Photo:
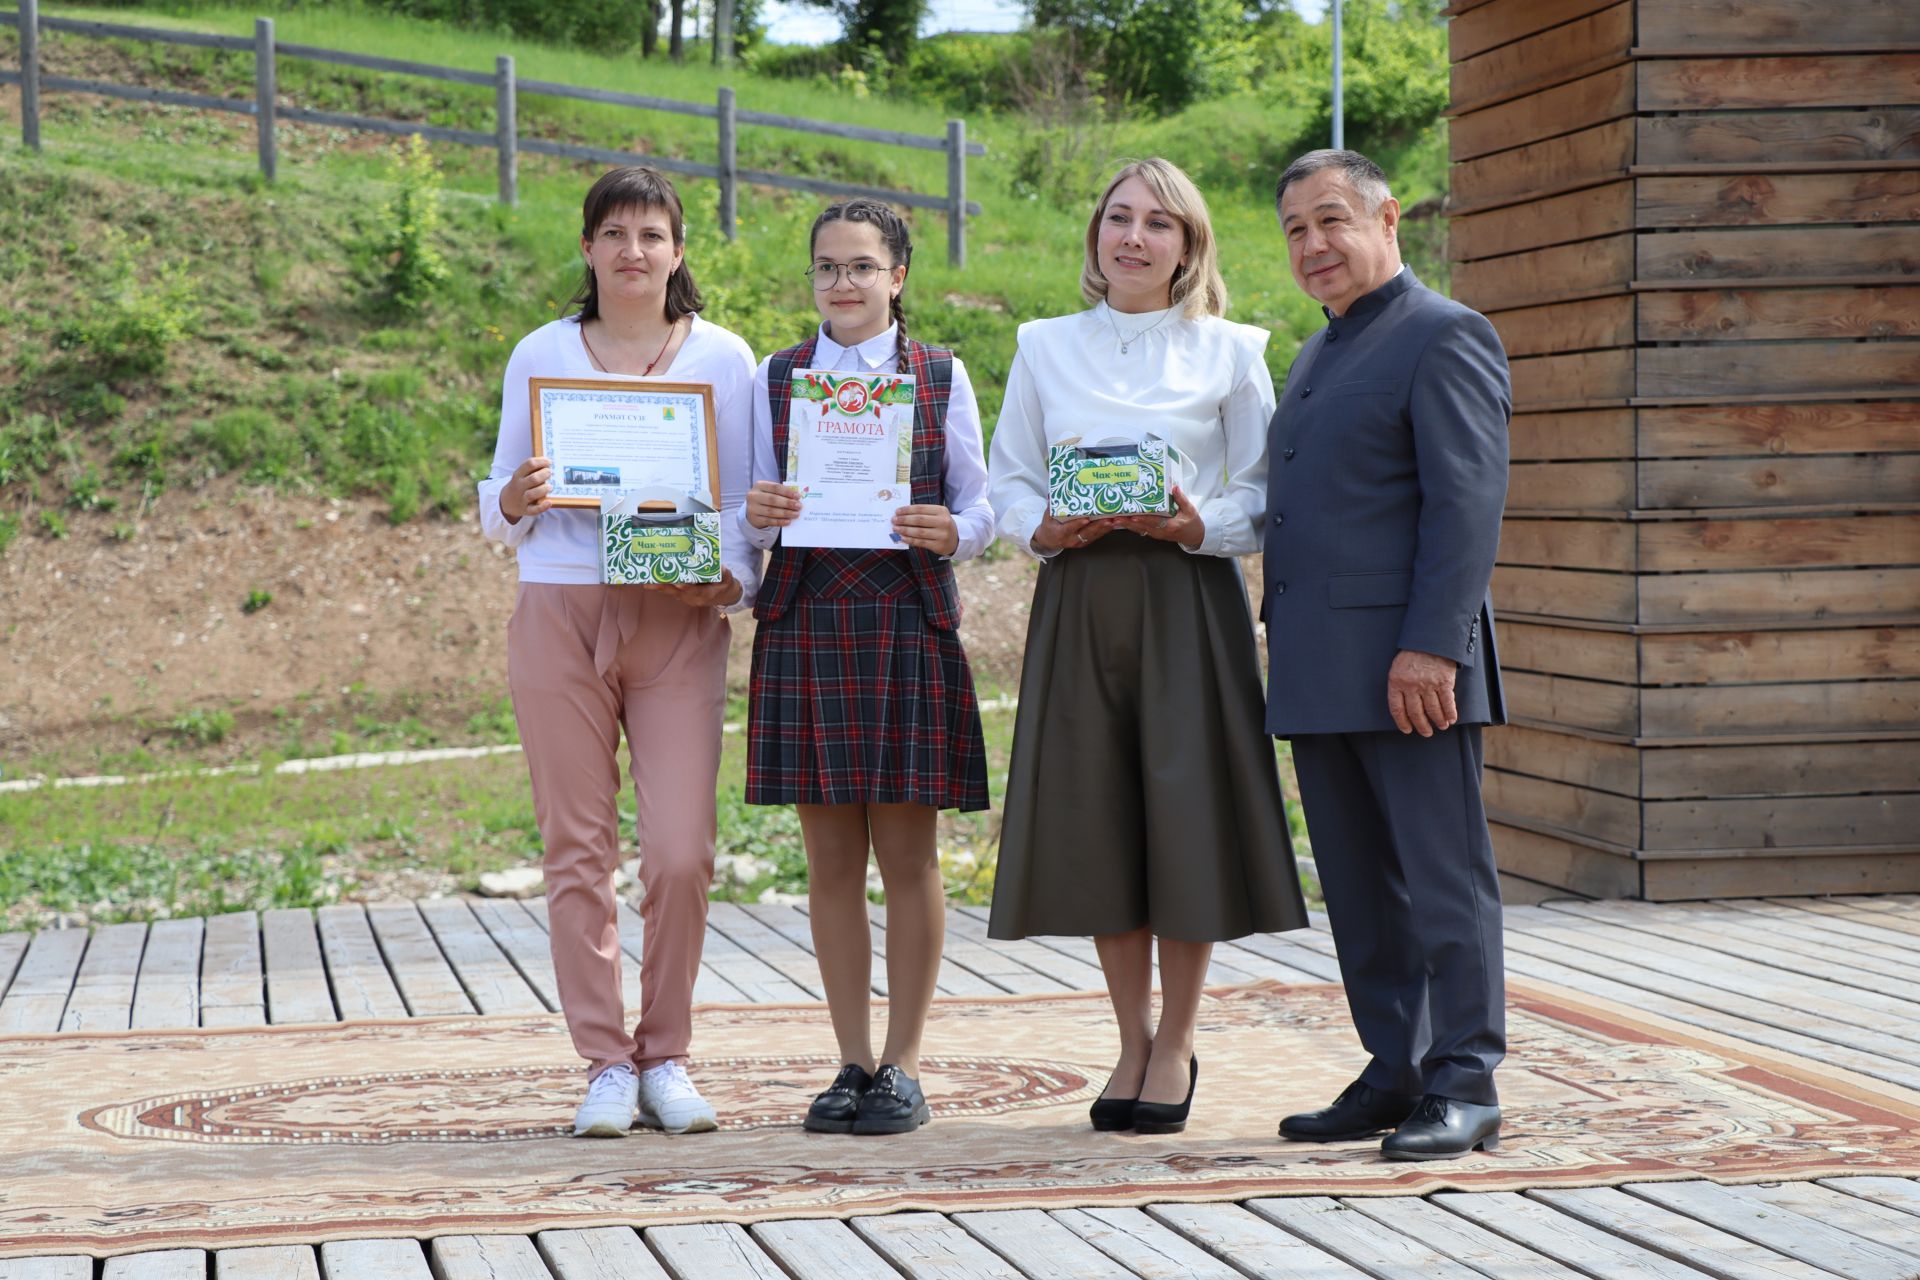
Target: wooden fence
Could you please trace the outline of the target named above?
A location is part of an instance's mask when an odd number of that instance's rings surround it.
[[[518,79],[511,55],[499,55],[493,74],[277,41],[272,19],[256,19],[252,38],[145,28],[114,23],[39,16],[37,0],[21,0],[17,13],[0,13],[0,23],[20,29],[20,71],[0,71],[0,84],[20,85],[23,141],[30,149],[40,149],[40,97],[43,90],[70,91],[254,116],[257,124],[259,167],[270,181],[277,173],[276,127],[280,120],[399,135],[417,134],[432,140],[497,150],[499,198],[505,205],[517,203],[518,153],[526,152],[613,164],[644,164],[679,175],[716,179],[720,182],[719,227],[729,240],[735,236],[738,187],[744,183],[834,195],[869,196],[897,204],[944,211],[947,220],[949,262],[956,267],[965,264],[965,219],[982,211],[966,194],[966,157],[987,154],[983,144],[967,142],[965,120],[949,120],[944,138],[737,109],[734,90],[722,86],[713,105],[552,82]],[[494,88],[495,128],[491,133],[302,108],[278,102],[277,63],[282,56]],[[41,74],[38,37],[44,31],[251,52],[255,61],[255,94],[250,100]],[[879,144],[946,152],[947,192],[941,196],[739,168],[737,161],[737,129],[742,124],[786,129]],[[517,107],[520,94],[534,94],[710,118],[717,126],[716,164],[708,164],[518,136]]]

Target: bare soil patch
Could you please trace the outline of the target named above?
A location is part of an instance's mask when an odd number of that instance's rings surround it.
[[[108,531],[126,516],[74,516],[62,541],[25,533],[0,558],[0,759],[8,771],[92,772],[126,752],[164,749],[178,737],[168,728],[191,711],[228,713],[234,727],[210,754],[241,757],[275,745],[290,709],[312,717],[398,708],[453,743],[469,740],[472,717],[498,707],[506,691],[505,631],[517,581],[512,556],[480,536],[475,517],[389,525],[380,502],[294,497],[217,482],[196,491],[168,491],[140,518],[131,541],[115,541]],[[964,634],[984,696],[1015,691],[1035,566],[1005,550],[959,567],[966,616]],[[752,619],[736,616],[729,683],[744,694],[751,648]]]

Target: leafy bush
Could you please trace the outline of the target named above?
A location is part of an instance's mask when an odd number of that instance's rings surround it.
[[[1253,64],[1242,0],[1185,0],[1181,4],[1159,0],[1027,0],[1035,28],[1074,30],[1085,39],[1088,53],[1104,79],[1109,99],[1161,115],[1173,113],[1198,100],[1233,92],[1246,86]]]
[[[1432,125],[1448,103],[1448,45],[1441,0],[1346,0],[1343,9],[1343,111],[1347,146],[1370,152],[1408,141]],[[1308,24],[1289,8],[1266,15],[1252,44],[1256,60],[1255,84],[1282,86],[1293,96],[1308,88],[1310,111],[1294,144],[1295,152],[1327,145],[1331,124],[1331,22]]]
[[[108,225],[98,233],[101,241],[89,283],[97,290],[75,318],[62,327],[56,340],[98,376],[110,380],[152,376],[166,367],[171,349],[194,330],[199,312],[193,284],[181,262],[154,263],[157,252],[150,237],[130,238],[116,226]]]
[[[895,84],[907,87],[914,97],[944,105],[949,110],[963,114],[1009,110],[1015,103],[1016,75],[1032,61],[1036,38],[1030,33],[985,34],[953,32],[920,40],[907,59],[905,74]]]
[[[194,709],[181,714],[166,727],[180,744],[199,746],[215,745],[224,741],[233,731],[235,721],[232,713],[222,710],[209,711]]]
[[[0,487],[20,480],[28,485],[30,492],[37,492],[39,479],[49,475],[61,464],[73,461],[77,455],[73,442],[60,429],[55,420],[45,414],[31,413],[0,426]]]
[[[419,312],[449,275],[449,268],[434,241],[441,219],[442,174],[421,135],[413,134],[389,148],[386,176],[396,189],[382,210],[378,251],[384,260],[384,300],[402,312]]]

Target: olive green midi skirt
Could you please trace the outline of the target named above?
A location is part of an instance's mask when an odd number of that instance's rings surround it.
[[[1264,732],[1264,705],[1247,596],[1235,562],[1126,532],[1114,532],[1084,548],[1065,550],[1041,567],[1031,609],[989,929],[992,938],[1123,933],[1145,926],[1156,936],[1186,941],[1214,941],[1307,925],[1279,784],[1274,741]]]

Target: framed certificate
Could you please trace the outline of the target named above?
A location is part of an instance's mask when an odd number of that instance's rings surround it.
[[[533,378],[529,379],[532,445],[535,455],[547,456],[552,462],[551,501],[555,507],[600,507],[603,498],[638,489],[667,489],[717,509],[720,497],[713,390],[710,384],[610,378]],[[671,502],[648,502],[646,509],[674,509]]]
[[[801,513],[781,531],[781,542],[790,547],[903,549],[904,543],[891,526],[896,510],[911,503],[911,472],[915,381],[911,376],[855,374],[809,369],[794,372],[791,392],[786,482],[800,490]]]

